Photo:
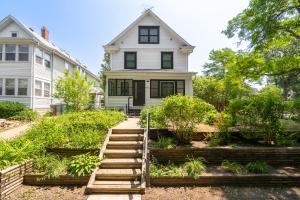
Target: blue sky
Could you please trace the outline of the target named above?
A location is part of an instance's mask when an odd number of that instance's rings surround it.
[[[92,72],[98,73],[103,57],[104,52],[102,46],[107,43],[124,29],[140,15],[145,8],[153,7],[153,11],[186,40],[191,44],[196,46],[194,53],[190,55],[189,62],[189,70],[200,72],[203,65],[207,61],[209,53],[212,49],[219,49],[225,47],[237,48],[236,39],[229,40],[220,32],[226,28],[227,21],[247,7],[249,0],[243,0],[181,0],[50,0],[46,1],[36,0],[17,1],[7,0],[1,0],[0,15],[0,19],[10,14],[14,16],[26,25],[39,32],[42,26],[46,26],[50,32],[50,40],[73,56],[85,63]]]

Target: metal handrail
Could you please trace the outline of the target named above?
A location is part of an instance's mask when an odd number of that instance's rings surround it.
[[[141,184],[142,188],[149,187],[150,183],[150,170],[149,172],[150,164],[149,160],[148,143],[148,137],[150,129],[150,114],[148,111],[147,116],[147,126],[144,130],[143,144],[143,148],[142,167],[142,171]]]

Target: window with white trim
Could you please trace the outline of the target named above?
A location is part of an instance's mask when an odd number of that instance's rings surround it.
[[[0,61],[4,60],[2,58],[3,53],[2,55],[3,47],[3,45],[0,44]]]
[[[28,61],[29,59],[29,46],[27,45],[19,45],[19,61]]]
[[[6,44],[5,47],[5,60],[8,61],[15,61],[16,59],[16,45],[12,44]]]
[[[5,79],[5,95],[15,95],[15,79]]]
[[[43,65],[43,54],[42,50],[41,50],[38,48],[36,48],[35,51],[35,62],[39,64]]]
[[[3,80],[4,79],[0,78],[0,96],[3,95]]]
[[[50,97],[50,83],[48,83],[44,82],[44,97]]]
[[[18,79],[18,95],[21,96],[27,96],[28,90],[28,79]]]
[[[35,80],[35,96],[42,96],[42,81]]]
[[[45,67],[50,68],[51,68],[51,60],[50,62],[51,58],[50,55],[44,52],[44,63]]]

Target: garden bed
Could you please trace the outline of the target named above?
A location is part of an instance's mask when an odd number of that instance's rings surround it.
[[[86,154],[95,155],[95,156],[99,154],[99,149],[95,148],[91,149],[77,148],[46,148],[47,153],[58,154],[56,155],[67,156],[73,156],[81,154]]]

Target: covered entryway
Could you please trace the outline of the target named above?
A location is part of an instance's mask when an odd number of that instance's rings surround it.
[[[133,83],[134,88],[133,89],[133,106],[144,106],[145,104],[145,80],[134,80]]]

